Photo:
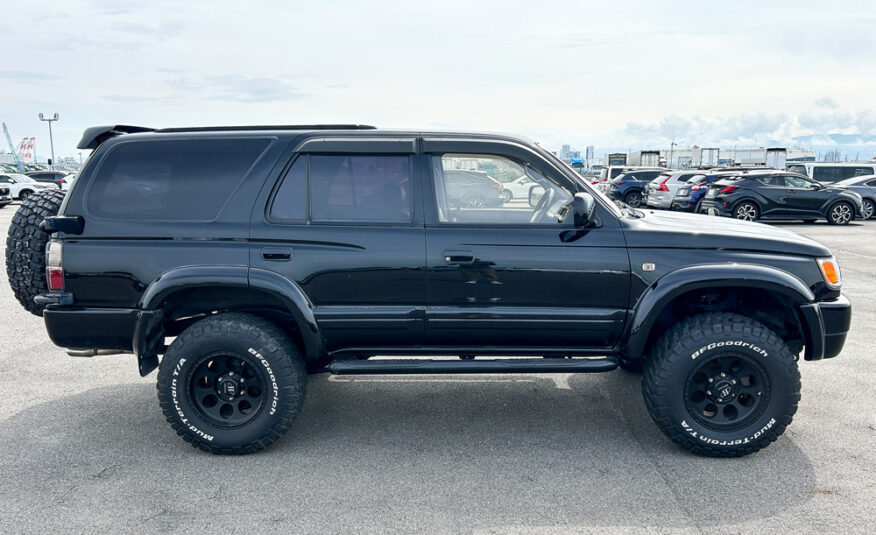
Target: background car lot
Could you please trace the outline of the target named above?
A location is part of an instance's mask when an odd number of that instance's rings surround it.
[[[876,321],[876,246],[871,239],[876,221],[856,222],[842,229],[822,223],[782,225],[826,243],[841,262],[845,291],[856,309],[844,354],[832,361],[800,364],[804,392],[794,424],[778,442],[754,456],[728,460],[693,457],[668,442],[650,420],[639,395],[639,376],[619,372],[589,376],[399,377],[336,378],[313,375],[304,410],[286,438],[264,453],[241,458],[217,457],[195,451],[176,438],[155,409],[155,375],[140,379],[129,356],[71,359],[47,339],[41,320],[18,307],[5,280],[0,284],[3,323],[0,370],[0,532],[203,532],[206,528],[223,532],[349,532],[568,531],[641,530],[724,533],[784,531],[869,533],[876,495],[871,470],[876,464],[876,417],[870,409],[876,400],[876,358],[871,343]],[[0,209],[0,231],[5,232],[16,206]]]

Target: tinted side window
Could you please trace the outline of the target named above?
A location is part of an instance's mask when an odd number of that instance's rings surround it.
[[[813,170],[812,178],[819,182],[828,183],[832,183],[843,179],[843,168],[839,167],[814,167]]]
[[[272,218],[283,220],[307,220],[307,156],[299,156],[284,177],[271,205],[270,214]]]
[[[844,178],[850,178],[859,176],[863,176],[873,174],[873,167],[850,167],[848,168],[844,168]]]
[[[806,171],[805,165],[789,165],[787,168],[788,171],[801,174],[807,174]]]
[[[333,155],[310,155],[311,219],[315,221],[348,221],[404,223],[410,222],[412,213],[411,162],[409,156]]]
[[[271,142],[266,139],[204,139],[198,140],[172,140],[123,143],[112,149],[103,162],[92,182],[87,203],[88,209],[95,215],[109,218],[200,221],[213,219],[243,179],[249,169]]]
[[[866,182],[866,185],[872,187],[876,187],[876,179]]]

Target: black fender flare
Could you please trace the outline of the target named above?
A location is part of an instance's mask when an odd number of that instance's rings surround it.
[[[742,287],[766,290],[777,293],[785,298],[797,311],[801,321],[805,321],[808,325],[802,325],[808,354],[810,347],[822,347],[822,340],[812,340],[811,336],[816,335],[823,336],[820,330],[816,333],[808,324],[812,321],[800,308],[815,302],[815,296],[809,287],[797,277],[785,271],[764,265],[763,264],[705,264],[686,267],[670,272],[656,281],[646,290],[632,309],[625,338],[626,344],[622,351],[626,358],[633,360],[641,359],[652,329],[659,315],[672,300],[687,292],[703,288],[730,287]]]
[[[310,300],[295,282],[275,272],[241,265],[232,266],[212,265],[192,265],[172,269],[162,274],[146,288],[138,304],[142,314],[135,330],[134,347],[141,365],[141,374],[149,373],[151,369],[144,373],[144,359],[154,359],[158,349],[157,344],[149,342],[156,338],[155,333],[161,315],[160,304],[174,292],[187,288],[202,286],[223,286],[259,289],[274,296],[283,303],[298,325],[304,346],[306,360],[320,359],[324,354],[324,348]]]

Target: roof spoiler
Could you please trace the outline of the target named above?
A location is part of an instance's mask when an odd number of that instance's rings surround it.
[[[94,149],[107,140],[113,137],[131,133],[150,132],[156,130],[152,128],[127,125],[114,125],[112,126],[99,126],[87,128],[83,133],[83,135],[77,146],[78,149]]]

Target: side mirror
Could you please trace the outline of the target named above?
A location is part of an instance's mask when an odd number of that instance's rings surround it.
[[[535,208],[541,200],[545,193],[545,188],[539,185],[534,185],[529,188],[528,202],[530,207]]]
[[[820,190],[824,188],[823,187],[821,184],[815,183],[810,186],[810,189],[816,190]]]
[[[573,205],[574,226],[579,227],[590,227],[594,222],[594,218],[595,200],[590,193],[582,192],[574,194]]]

